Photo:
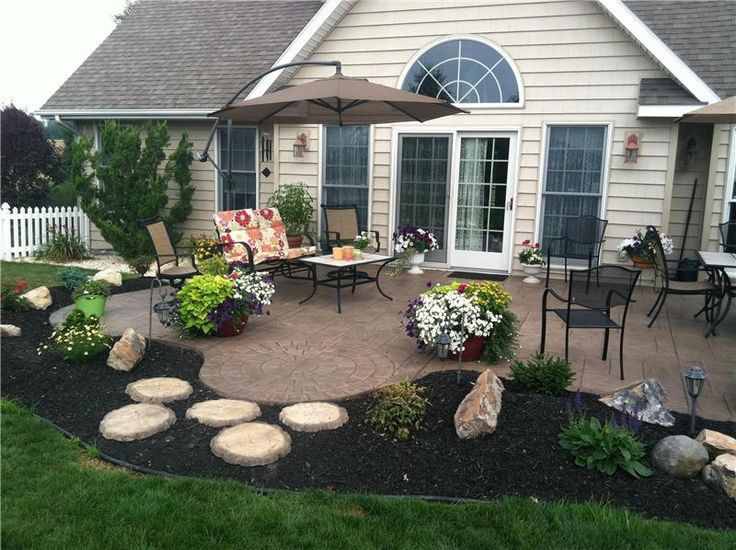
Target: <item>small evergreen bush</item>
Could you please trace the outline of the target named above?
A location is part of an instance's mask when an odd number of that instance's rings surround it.
[[[527,392],[551,395],[562,395],[574,378],[574,372],[569,362],[563,358],[546,356],[537,351],[528,361],[517,361],[511,365],[511,372],[513,379]]]
[[[367,410],[367,422],[381,435],[389,434],[399,440],[404,441],[408,440],[412,431],[417,430],[426,413],[428,401],[424,396],[426,388],[406,380],[380,390],[376,392],[378,399],[376,403]]]
[[[79,268],[69,267],[67,268],[63,268],[57,271],[57,277],[67,289],[71,291],[80,286],[88,280],[88,275]]]

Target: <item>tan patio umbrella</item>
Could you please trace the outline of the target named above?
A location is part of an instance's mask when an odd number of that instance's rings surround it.
[[[709,123],[718,124],[736,124],[736,95],[713,104],[705,106],[690,113],[683,115],[682,121],[687,122]]]
[[[239,123],[259,124],[267,120],[276,123],[296,124],[300,123],[352,125],[414,121],[423,122],[449,115],[468,112],[454,106],[449,102],[370,82],[365,79],[344,76],[339,69],[335,75],[287,88],[226,107],[209,115]]]

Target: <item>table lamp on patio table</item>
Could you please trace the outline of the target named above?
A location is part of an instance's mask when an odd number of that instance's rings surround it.
[[[702,391],[707,376],[703,369],[698,365],[694,364],[683,375],[685,379],[687,392],[691,398],[691,414],[690,433],[695,434],[696,414],[696,401]]]

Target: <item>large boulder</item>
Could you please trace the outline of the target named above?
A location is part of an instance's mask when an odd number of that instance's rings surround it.
[[[460,404],[454,416],[454,422],[457,435],[461,439],[472,439],[486,433],[492,433],[496,430],[498,419],[502,404],[502,394],[504,387],[501,381],[491,370],[487,370],[479,375],[473,388]]]
[[[652,460],[657,467],[671,475],[681,478],[691,478],[697,476],[708,462],[708,452],[702,444],[689,437],[682,435],[664,437],[654,447],[651,454]]]
[[[696,440],[704,446],[712,459],[722,454],[729,453],[736,456],[736,439],[732,437],[713,430],[704,429],[697,435]]]
[[[0,324],[0,336],[7,337],[17,337],[21,336],[21,328],[11,324]]]
[[[33,308],[43,310],[47,309],[53,302],[49,289],[45,285],[31,290],[22,295],[22,296]]]
[[[106,269],[98,272],[93,276],[93,280],[98,281],[104,282],[112,286],[118,287],[122,286],[122,273],[114,269]]]
[[[107,365],[115,370],[128,371],[132,370],[142,359],[145,353],[146,347],[146,339],[132,328],[127,328],[123,333],[122,337],[115,343],[110,352],[107,361]]]
[[[648,379],[619,389],[608,395],[601,397],[599,400],[610,407],[650,424],[656,424],[668,427],[674,425],[675,420],[669,410],[666,393],[659,381],[655,379]]]
[[[721,454],[712,462],[703,468],[703,478],[708,484],[721,489],[731,498],[736,500],[736,455],[728,454]]]

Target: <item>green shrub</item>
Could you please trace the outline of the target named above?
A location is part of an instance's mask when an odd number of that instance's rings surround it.
[[[612,475],[620,468],[635,477],[652,475],[651,470],[642,464],[639,460],[644,457],[646,450],[645,445],[633,431],[625,427],[616,425],[610,422],[603,424],[596,417],[571,417],[567,424],[561,431],[559,435],[559,445],[575,457],[575,464],[591,469],[595,469],[605,474]]]
[[[75,300],[83,296],[108,296],[110,293],[109,285],[101,281],[97,281],[90,279],[88,279],[74,288],[72,294],[73,299]]]
[[[218,275],[223,276],[227,274],[230,267],[222,255],[215,255],[200,261],[198,267],[201,273],[207,275]]]
[[[428,401],[424,396],[426,389],[407,380],[376,391],[378,401],[367,410],[367,422],[372,426],[374,430],[383,435],[388,434],[402,441],[408,440],[412,431],[418,429],[426,413]]]
[[[8,311],[23,311],[30,308],[30,303],[24,298],[22,298],[22,294],[28,290],[28,283],[20,279],[15,279],[12,284],[8,283],[3,283],[0,292],[0,309]]]
[[[68,233],[69,234],[50,230],[49,238],[48,242],[35,252],[36,257],[50,260],[54,262],[65,262],[91,258],[87,246],[77,234],[73,230]]]
[[[528,361],[517,361],[511,365],[511,373],[513,378],[525,391],[549,395],[562,395],[574,378],[574,372],[569,362],[563,358],[546,356],[537,351]]]
[[[57,271],[57,277],[67,289],[71,291],[83,284],[88,280],[88,275],[79,268],[69,267],[67,268],[63,268]]]
[[[181,289],[177,295],[177,307],[174,313],[174,323],[185,332],[196,335],[209,334],[215,331],[216,327],[215,321],[210,319],[210,314],[226,300],[231,296],[233,286],[232,282],[220,276],[212,275],[202,275],[191,278]]]
[[[88,361],[110,347],[110,338],[101,327],[100,320],[95,316],[85,317],[84,313],[76,309],[70,312],[65,322],[56,327],[45,343],[38,347],[38,355],[49,352],[57,354],[66,362],[77,363]]]

